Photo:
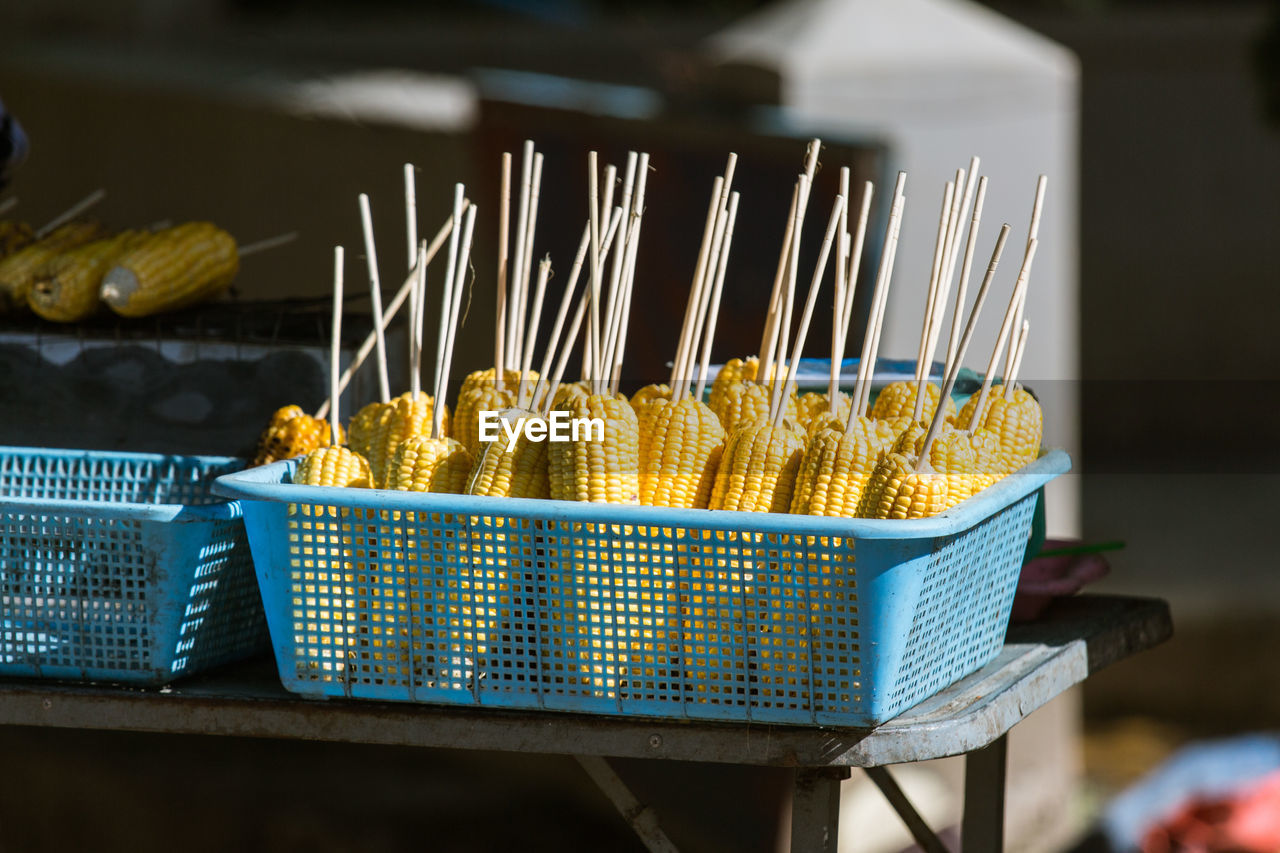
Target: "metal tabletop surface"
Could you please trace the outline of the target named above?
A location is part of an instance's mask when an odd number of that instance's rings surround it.
[[[1155,599],[1087,595],[1056,601],[1039,621],[1011,627],[1002,653],[987,666],[874,730],[832,729],[753,724],[693,722],[356,701],[302,699],[282,689],[272,660],[259,659],[157,690],[13,680],[0,681],[0,724],[336,741],[443,748],[704,761],[791,767],[873,767],[967,753],[991,744],[1024,717],[1096,670],[1164,641],[1173,631],[1167,604]]]

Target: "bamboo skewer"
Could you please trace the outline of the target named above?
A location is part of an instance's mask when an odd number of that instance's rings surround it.
[[[1029,320],[1024,319],[1018,339],[1012,368],[1006,378],[1004,386],[1004,395],[1006,400],[1012,400],[1014,393],[1029,332]]]
[[[528,377],[532,364],[533,350],[536,340],[546,285],[551,272],[551,262],[548,255],[539,263],[539,271],[532,310],[528,324],[527,337],[522,350],[523,358],[520,377],[517,387],[517,408],[526,408],[525,389],[532,390]]]
[[[756,381],[762,384],[765,380],[766,364],[772,360],[772,350],[776,345],[780,304],[782,296],[782,290],[789,266],[788,262],[799,199],[799,181],[794,187],[784,231],[783,243],[773,285],[760,345],[757,355],[758,360]]]
[[[848,256],[846,260],[846,290],[841,311],[841,325],[837,346],[838,355],[833,354],[833,360],[840,360],[840,367],[834,372],[834,385],[828,389],[831,414],[836,414],[839,376],[847,343],[852,314],[866,231],[874,189],[872,182],[867,181],[864,185],[857,223],[851,246],[847,248]]]
[[[874,336],[871,347],[871,356],[862,393],[860,409],[865,412],[868,408],[871,390],[873,384],[884,320],[887,309],[888,293],[887,289],[878,307],[877,321],[874,327]],[[896,254],[901,231],[901,217],[900,215],[893,232],[892,239],[888,247],[888,262],[891,282],[891,274],[896,261]],[[905,202],[905,197],[899,197],[899,205],[900,211]]]
[[[416,400],[421,392],[420,374],[423,313],[423,301],[425,297],[425,265],[415,265],[411,273],[415,278],[415,284],[410,293],[409,332],[409,366],[411,399]],[[422,250],[425,254],[425,243]]]
[[[1027,245],[1021,267],[990,358],[974,411],[966,428],[971,432],[979,426],[985,402],[993,382],[996,366],[1013,329],[1013,324],[1018,304],[1024,293],[1038,244],[1038,240],[1032,239]]]
[[[603,366],[603,355],[601,350],[600,307],[601,290],[600,267],[601,262],[600,249],[600,238],[598,176],[598,153],[591,150],[588,154],[588,191],[590,234],[591,234],[590,257],[591,310],[588,331],[592,353],[592,373],[588,378],[591,382],[593,395],[602,393],[599,375]]]
[[[42,239],[57,228],[82,214],[106,198],[107,194],[106,189],[98,188],[63,212],[59,214],[35,232],[36,239]]]
[[[946,358],[946,373],[950,372],[951,367],[957,356],[960,330],[958,323],[965,303],[973,256],[983,208],[988,178],[984,176],[979,179],[964,255],[956,298],[955,307]]]
[[[807,171],[800,186],[799,201],[795,227],[793,231],[790,253],[786,297],[782,307],[779,348],[777,354],[779,358],[785,359],[790,341],[791,327],[796,292],[800,249],[807,205],[812,189],[812,177]],[[775,375],[780,375],[785,365],[780,362],[774,366]]]
[[[848,230],[848,203],[842,210],[836,238],[836,260],[835,283],[832,308],[831,348],[829,362],[829,378],[827,396],[829,409],[834,415],[838,400],[838,390],[842,351],[841,340],[841,331],[843,324],[842,312],[849,283],[847,279],[847,260],[849,249],[850,236]],[[850,171],[848,167],[841,167],[839,174],[839,194],[850,199]]]
[[[1028,243],[1034,240],[1038,240],[1038,232],[1047,183],[1047,176],[1041,174],[1038,179],[1028,233]],[[1013,330],[1020,330],[1025,310],[1025,302],[1026,296],[1025,290],[1015,311]],[[1013,368],[1012,364],[1016,348],[1011,341],[1005,373],[1010,374]]]
[[[616,392],[620,379],[629,322],[632,290],[633,290],[639,239],[642,230],[649,165],[649,153],[640,153],[638,160],[638,173],[635,184],[634,196],[630,200],[631,206],[632,228],[627,237],[623,270],[626,284],[621,307],[621,321],[615,333],[610,356],[611,362],[609,370],[611,394]]]
[[[405,197],[408,268],[413,269],[417,259],[418,250],[416,186],[414,168],[412,164],[406,163],[403,168]]]
[[[330,444],[336,447],[341,445],[341,430],[338,400],[341,392],[339,385],[339,366],[341,343],[341,327],[343,303],[344,251],[343,246],[334,246],[334,274],[332,316],[330,358],[330,399],[335,401],[329,418],[331,435]]]
[[[847,424],[847,431],[851,431],[857,417],[863,415],[874,371],[875,349],[878,344],[879,331],[883,323],[884,310],[891,278],[890,271],[898,226],[904,204],[905,172],[898,172],[880,260],[873,289],[871,308],[860,357],[856,383]]]
[[[637,153],[631,150],[628,154],[620,204],[619,207],[624,211],[624,215],[630,212],[631,208],[633,192],[635,187],[637,160]],[[614,270],[611,274],[620,275],[625,257],[624,253],[615,253],[612,258]],[[610,209],[606,207],[604,211]]]
[[[787,368],[786,381],[776,385],[771,405],[770,412],[775,428],[781,427],[786,410],[784,403],[791,391],[791,387],[795,382],[796,374],[811,320],[821,282],[846,200],[844,196],[837,195],[824,238],[796,335],[794,346]]]
[[[444,349],[443,362],[438,372],[433,404],[433,419],[431,437],[438,440],[441,436],[444,408],[443,402],[450,374],[452,355],[454,348],[458,316],[462,293],[468,267],[477,208],[473,204],[467,212],[464,227],[464,236],[462,241],[456,266],[457,270],[456,281],[452,283],[452,293],[448,314],[447,341]],[[459,183],[456,197],[461,198],[461,186]],[[446,282],[446,292],[450,289]]]
[[[945,251],[945,239],[949,218],[952,197],[955,189],[954,183],[949,181],[945,186],[944,197],[940,215],[924,314],[922,320],[922,328],[915,373],[915,379],[919,382],[923,374],[927,377],[928,369],[925,363],[927,343],[931,327],[941,270],[942,258]]]
[[[702,348],[696,388],[692,399],[702,401],[708,375],[711,351],[716,329],[723,286],[731,248],[739,201],[739,193],[735,192],[730,195],[727,223],[716,273],[714,289],[710,300],[709,313],[706,330],[702,343]],[[682,382],[682,390],[686,387]]]
[[[535,153],[530,208],[523,252],[522,276],[518,293],[518,312],[516,318],[516,327],[517,365],[523,362],[523,353],[522,349],[527,319],[527,304],[529,287],[533,266],[532,259],[539,204],[542,171],[544,158],[541,153]]]
[[[376,354],[381,402],[386,403],[390,402],[390,396],[385,339],[382,322],[383,316],[380,284],[368,194],[361,193],[358,197],[370,287],[376,345]]]
[[[549,382],[547,392],[543,401],[542,410],[544,414],[549,411],[562,380],[566,365],[588,309],[590,300],[590,291],[589,286],[584,288],[582,296],[579,300],[577,309],[569,330],[566,335],[557,361],[555,370]]]
[[[525,140],[521,170],[521,191],[519,203],[515,244],[515,253],[509,295],[509,314],[506,326],[507,337],[505,347],[508,369],[515,370],[518,363],[517,322],[519,307],[519,283],[523,279],[524,245],[528,221],[532,182],[534,146],[532,140]]]
[[[299,236],[298,231],[291,231],[238,247],[236,256],[241,259],[294,242]]]
[[[345,391],[355,373],[373,351],[376,343],[376,331],[370,331],[361,345],[352,361],[343,372],[339,380],[339,391]],[[400,289],[387,307],[381,327],[385,331],[396,314],[407,298],[416,280],[416,273],[411,273],[405,280]],[[453,221],[451,217],[442,226],[433,239],[426,252],[426,261],[429,265],[453,229]],[[325,419],[335,398],[331,396],[317,411],[315,417],[321,420]],[[464,199],[464,207],[470,204]]]
[[[768,341],[768,355],[766,359],[763,344],[758,357],[758,381],[762,383],[772,367],[777,353],[785,354],[790,331],[791,307],[782,303],[785,293],[784,286],[791,269],[793,251],[799,244],[796,235],[796,216],[802,225],[809,192],[798,185],[783,242],[766,324],[765,337]],[[817,160],[821,147],[821,140],[815,137],[807,144],[804,174],[808,187],[812,186],[816,172]]]
[[[719,216],[721,191],[724,185],[724,176],[717,176],[714,181],[704,225],[704,231],[686,304],[686,310],[677,342],[677,347],[669,382],[670,387],[674,390],[678,382],[682,357],[693,321],[698,300],[698,291],[705,276],[706,268],[709,262],[711,243]]]
[[[442,293],[442,311],[437,340],[437,348],[433,389],[438,389],[441,383],[441,372],[445,358],[448,315],[450,315],[453,286],[456,277],[460,251],[459,246],[462,239],[461,228],[455,228],[450,237],[444,286]],[[453,213],[453,220],[461,225],[463,221],[461,212],[464,189],[463,184],[459,183],[455,185]],[[433,401],[433,411],[442,409],[442,401],[437,395]],[[468,215],[472,215],[475,205],[468,210]]]
[[[507,300],[508,293],[507,278],[510,202],[511,156],[509,152],[504,152],[501,163],[501,176],[498,251],[495,342],[494,366],[495,372],[495,386],[499,392],[505,389],[505,347]]]
[[[677,383],[684,391],[676,392],[677,386],[673,386],[673,402],[683,398],[693,378],[691,367],[697,352],[702,330],[704,324],[714,278],[727,225],[727,210],[722,207],[718,210],[706,272],[696,288],[694,313],[688,336],[684,339],[677,366]],[[724,199],[723,194],[717,205]]]

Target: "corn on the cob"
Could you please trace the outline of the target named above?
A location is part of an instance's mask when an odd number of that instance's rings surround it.
[[[929,464],[934,471],[947,476],[950,480],[947,504],[948,508],[980,491],[988,482],[981,472],[971,434],[944,425],[936,435],[930,449]],[[917,422],[899,436],[891,451],[912,458],[919,458],[928,430],[921,422]]]
[[[635,413],[625,396],[592,395],[568,400],[562,408],[573,418],[600,419],[603,423],[603,440],[593,441],[584,435],[577,441],[551,443],[548,449],[551,494],[553,499],[628,504],[636,504],[639,500],[638,426]]]
[[[792,501],[799,467],[805,450],[804,436],[791,428],[774,426],[766,420],[759,420],[730,433],[715,481],[709,506],[713,509],[753,511],[788,512]]]
[[[457,440],[450,438],[433,439],[421,434],[415,434],[398,443],[387,474],[386,488],[394,490],[454,494],[463,494],[473,463],[472,455]]]
[[[651,403],[657,400],[671,400],[671,387],[664,383],[646,385],[635,392],[629,400],[639,419],[642,415],[644,409]]]
[[[856,432],[849,434],[842,429],[823,429],[810,438],[800,467],[794,495],[790,509],[791,513],[839,517],[853,517],[864,489],[884,448],[884,442]]]
[[[706,508],[724,447],[725,433],[718,419],[706,404],[687,398],[675,403],[655,397],[640,412],[638,419],[640,504],[648,506],[663,506],[683,508]]]
[[[560,385],[553,396],[550,409],[557,409],[566,410],[572,402],[584,399],[591,394],[589,386],[582,381]]]
[[[504,434],[497,440],[483,443],[483,452],[476,460],[469,477],[466,494],[496,497],[537,498],[550,498],[550,489],[547,446],[547,441],[530,441],[521,428],[513,447],[508,451],[508,440]],[[535,416],[533,412],[512,409],[502,412],[502,419],[516,423],[522,418]]]
[[[259,438],[252,466],[259,466],[307,454],[316,448],[330,444],[330,427],[328,423],[308,415],[298,405],[286,405],[275,412]],[[339,442],[345,440],[339,427]]]
[[[299,462],[292,476],[292,482],[296,484],[356,488],[369,488],[373,485],[368,460],[344,446],[324,446],[310,452]]]
[[[1043,413],[1037,400],[1026,389],[1017,386],[1007,400],[1004,385],[993,385],[987,398],[982,416],[976,424],[991,431],[998,439],[1000,445],[997,470],[1003,476],[1017,471],[1038,457],[1043,434]],[[956,422],[963,428],[969,425],[977,399],[971,398],[956,418]]]
[[[832,415],[827,393],[823,392],[808,392],[797,397],[797,413],[798,421],[805,430],[809,430],[814,422],[826,416]],[[834,414],[842,423],[847,420],[850,404],[850,398],[848,394],[843,392],[838,392],[836,410]]]
[[[472,455],[478,456],[484,448],[479,436],[480,413],[486,411],[500,411],[508,408],[515,403],[515,384],[499,389],[492,381],[486,382],[481,381],[460,392],[456,401],[452,427],[454,435]]]
[[[772,390],[769,385],[748,381],[740,381],[726,386],[718,401],[720,408],[711,407],[719,418],[727,434],[731,433],[740,425],[750,423],[758,419],[767,417]],[[794,424],[799,423],[795,393],[793,392],[787,397],[784,418]]]
[[[863,518],[888,519],[909,519],[929,517],[944,511],[948,506],[950,478],[946,475],[928,469],[922,472],[916,472],[916,458],[890,452],[882,457],[874,470],[858,505],[857,516]]]
[[[67,323],[78,322],[91,316],[99,307],[98,293],[104,274],[120,256],[134,248],[150,237],[150,233],[142,230],[128,230],[113,236],[84,244],[57,255],[36,272],[28,296],[29,307],[38,315],[50,321]]]
[[[871,417],[878,419],[891,419],[904,416],[910,418],[914,413],[917,391],[917,382],[895,381],[885,386],[877,397],[871,411]],[[926,401],[923,407],[925,424],[932,422],[933,413],[936,409],[941,389],[935,384],[929,382],[926,386]],[[948,398],[943,414],[948,417],[955,415],[956,409],[954,401]]]
[[[28,295],[37,274],[43,267],[61,253],[103,236],[105,232],[99,223],[86,221],[76,221],[60,226],[43,239],[27,245],[0,260],[0,312],[28,311]]]
[[[460,395],[476,387],[483,385],[495,385],[496,373],[493,367],[469,373],[462,381],[460,388]],[[521,371],[506,368],[503,373],[504,388],[513,389],[517,386]],[[530,376],[535,382],[537,378],[536,371],[531,371]]]
[[[180,309],[215,298],[229,287],[237,272],[239,261],[235,239],[227,232],[209,222],[190,222],[157,232],[148,240],[121,256],[103,278],[100,294],[103,301],[118,314],[128,317],[140,317]]]
[[[415,399],[408,391],[386,404],[376,402],[366,405],[351,420],[349,430],[351,448],[368,458],[374,477],[376,487],[385,487],[391,461],[400,443],[409,437],[429,431],[433,412],[433,402],[430,395],[421,392]],[[442,434],[448,436],[448,413],[446,409]]]
[[[729,386],[735,383],[756,380],[759,364],[759,358],[752,356],[745,359],[733,358],[726,362],[721,368],[713,381],[708,400],[708,405],[718,414],[722,407],[721,399]]]
[[[974,451],[977,473],[975,482],[977,492],[993,484],[1002,478],[999,437],[989,430],[980,427],[969,433],[970,444]]]
[[[31,227],[23,222],[7,220],[0,222],[0,259],[26,246],[35,241],[35,234]]]

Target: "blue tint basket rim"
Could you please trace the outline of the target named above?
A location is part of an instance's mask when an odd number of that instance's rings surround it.
[[[105,519],[163,522],[204,522],[244,518],[242,508],[237,500],[224,500],[202,505],[71,499],[33,499],[0,494],[0,511],[12,513],[49,514],[72,516],[92,516]],[[244,465],[247,461],[238,457],[145,453],[23,446],[0,446],[0,457],[55,457],[70,461],[78,459],[99,461],[142,462],[183,465],[189,467],[215,467],[235,464]],[[221,494],[211,487],[210,492]]]
[[[297,464],[297,459],[221,475],[213,483],[212,492],[232,499],[321,505],[365,509],[503,516],[571,523],[636,525],[666,527],[695,527],[728,531],[748,529],[763,534],[779,534],[853,537],[859,539],[915,539],[949,537],[966,531],[1071,469],[1071,459],[1065,451],[1054,448],[1023,468],[941,514],[925,519],[895,520],[836,518],[780,513],[670,508],[543,499],[508,498],[370,489],[295,485],[287,481]]]

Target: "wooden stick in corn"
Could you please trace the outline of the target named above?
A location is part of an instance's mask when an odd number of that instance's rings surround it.
[[[532,184],[534,153],[534,145],[532,140],[526,140],[524,144],[521,171],[521,190],[518,209],[513,262],[509,297],[509,313],[506,326],[506,369],[516,370],[518,363],[517,319],[519,310],[519,287],[523,277],[523,267],[525,255],[523,250],[528,223]]]
[[[334,273],[331,342],[330,353],[330,397],[334,402],[330,416],[331,443],[334,447],[341,445],[341,431],[338,400],[340,399],[339,376],[339,366],[342,316],[343,308],[344,247],[335,245],[334,254]]]
[[[705,309],[709,301],[720,256],[720,251],[728,221],[728,211],[722,209],[718,213],[712,241],[712,251],[706,273],[691,296],[695,300],[693,321],[678,357],[676,384],[672,386],[672,402],[678,402],[688,396],[689,385],[693,379],[691,367],[693,356],[697,351],[705,318]]]
[[[718,314],[728,261],[730,253],[739,200],[739,193],[733,192],[730,197],[727,222],[716,272],[714,288],[710,300],[706,331],[702,343],[702,349],[696,388],[693,399],[700,402],[703,398],[709,366],[712,345],[717,326]],[[680,389],[686,388],[682,381]]]
[[[403,167],[406,221],[407,266],[411,271],[417,261],[418,249],[417,222],[417,209],[415,167],[410,163],[405,163]]]
[[[937,407],[925,438],[923,449],[918,458],[916,470],[921,472],[926,461],[930,458],[929,451],[944,419],[941,415],[956,383],[963,360],[973,336],[979,318],[1010,231],[1010,227],[1007,223],[1002,226],[990,261],[957,347],[956,358],[952,361],[944,380],[940,393]],[[984,189],[980,185],[979,192],[979,200]],[[965,251],[970,253],[971,247]]]
[[[457,327],[457,323],[463,288],[467,273],[477,207],[473,204],[466,214],[463,238],[461,244],[457,266],[456,280],[452,284],[452,295],[449,302],[447,336],[443,354],[443,361],[438,370],[434,398],[431,438],[438,439],[442,437],[442,421],[445,407],[443,403],[449,377]],[[450,283],[446,282],[447,291]]]
[[[925,308],[922,318],[922,327],[915,373],[915,378],[918,382],[922,375],[928,373],[927,367],[924,363],[927,344],[932,321],[934,305],[941,272],[942,257],[945,251],[945,241],[949,218],[952,197],[956,186],[949,180],[945,185],[943,201],[941,208]]]
[[[376,355],[381,403],[390,402],[390,396],[385,339],[381,322],[383,318],[380,283],[368,194],[361,193],[358,197],[370,290],[376,342]]]
[[[785,247],[787,283],[793,283],[794,267],[798,266],[798,251],[800,243],[800,234],[804,220],[809,196],[814,181],[821,144],[820,138],[814,138],[807,144],[804,174],[805,181],[797,189],[796,217],[788,234]],[[776,363],[775,357],[785,357],[789,339],[795,290],[791,290],[791,300],[782,301],[788,291],[782,289],[776,315],[773,317],[774,329],[770,334],[769,355],[767,363],[762,352],[759,376],[764,377],[771,369],[776,374],[781,372],[781,365]]]
[[[546,287],[551,271],[551,262],[548,255],[539,263],[539,271],[533,304],[528,326],[527,337],[522,349],[523,357],[517,388],[517,404],[519,408],[527,408],[526,391],[533,391],[528,378],[532,363],[533,351],[537,338],[537,333]]]
[[[342,374],[339,381],[339,390],[344,391],[349,384],[355,372],[364,362],[375,347],[376,333],[371,330],[361,345],[351,363]],[[382,328],[384,332],[400,308],[406,300],[416,281],[418,275],[414,272],[407,276],[399,291],[388,305],[383,317]],[[427,265],[431,262],[453,230],[453,221],[451,217],[442,226],[428,246],[426,256]],[[325,401],[317,411],[315,417],[322,420],[327,417],[332,404],[332,398]],[[464,198],[464,208],[470,204]]]
[[[458,274],[460,247],[463,232],[459,228],[454,230],[450,237],[444,285],[442,289],[442,307],[437,338],[437,348],[433,384],[433,430],[437,418],[435,413],[442,413],[444,407],[440,404],[441,374],[446,352],[449,317],[452,305],[453,285]],[[455,186],[453,213],[454,221],[462,223],[462,201],[464,194],[464,185],[458,182]],[[433,432],[431,437],[436,438],[441,437]],[[472,216],[473,205],[467,215]]]
[[[975,156],[971,159],[966,181],[963,186],[963,196],[957,210],[957,217],[954,222],[948,250],[948,258],[945,277],[949,280],[953,278],[956,265],[959,258],[962,217],[967,217],[975,188],[981,184],[977,170],[981,159]],[[957,307],[953,312],[952,322],[948,336],[947,358],[944,364],[943,376],[945,377],[959,332],[964,303],[962,296],[967,292],[967,281],[962,280],[957,301]]]
[[[965,173],[963,169],[957,171],[957,181],[948,218],[947,232],[944,239],[943,256],[933,300],[929,308],[929,320],[922,364],[919,373],[913,420],[918,421],[922,418],[927,386],[931,376],[936,348],[950,293],[952,279],[948,272],[951,268],[950,256],[961,210],[959,206],[961,189]],[[945,370],[941,378],[945,379]]]
[[[860,358],[857,382],[851,403],[847,430],[852,430],[857,418],[864,415],[869,397],[880,333],[882,328],[888,293],[892,277],[891,272],[900,220],[905,202],[904,192],[906,173],[900,171],[897,177],[879,265],[873,290],[872,303]]]
[[[717,176],[714,180],[704,225],[704,230],[693,277],[686,302],[686,310],[677,341],[677,348],[668,385],[674,389],[678,382],[681,359],[696,311],[698,289],[705,276],[705,272],[710,258],[710,250],[715,228],[719,217],[721,191],[724,184],[724,176]]]
[[[624,320],[623,316],[627,301],[627,278],[633,268],[634,254],[627,251],[628,244],[633,245],[640,226],[640,219],[632,218],[627,234],[622,243],[617,249],[618,253],[623,255],[623,265],[620,271],[620,288],[615,305],[610,305],[609,320],[606,325],[610,332],[605,341],[604,348],[602,377],[606,387],[611,385],[620,352],[624,343],[621,336]]]
[[[842,361],[847,344],[861,263],[874,188],[873,182],[867,181],[864,185],[857,222],[847,260],[845,300],[841,310],[841,326],[839,342],[839,357]],[[828,399],[833,401],[837,398],[832,394]],[[834,403],[831,412],[836,413]]]
[[[871,357],[868,364],[861,405],[862,410],[867,410],[876,367],[883,328],[885,315],[887,310],[888,292],[886,291],[878,307],[877,321],[874,327],[874,336],[871,347]],[[892,239],[887,249],[888,255],[888,267],[891,272],[896,262],[896,255],[901,229],[902,220],[900,215],[894,227]],[[904,206],[905,196],[899,196],[899,210]]]
[[[1041,174],[1038,179],[1028,233],[1028,243],[1038,239],[1038,232],[1047,183],[1047,176]],[[1020,329],[1024,314],[1026,297],[1024,292],[1016,309],[1013,328],[1015,334]],[[1012,372],[1012,364],[1016,348],[1011,342],[1005,371],[1006,375]]]
[[[1014,316],[1019,302],[1025,290],[1029,274],[1038,243],[1034,238],[1028,243],[1020,270],[991,356],[970,422],[963,427],[971,432],[981,426],[981,418],[992,383],[996,367],[1005,344],[1013,329]]]
[[[96,205],[106,198],[107,194],[105,189],[100,188],[95,190],[66,210],[56,216],[34,233],[37,240],[44,238],[62,225],[71,221]]]
[[[625,175],[622,187],[622,192],[619,205],[625,216],[630,212],[635,185],[638,154],[634,151],[629,151],[627,159]],[[625,252],[614,253],[611,259],[613,269],[611,274],[620,276],[625,260]],[[603,210],[610,210],[606,206]]]
[[[809,291],[797,331],[795,342],[787,369],[786,382],[776,386],[774,398],[771,402],[771,415],[774,428],[781,428],[786,409],[782,404],[792,390],[816,301],[837,229],[839,225],[841,212],[846,202],[845,196],[837,195],[810,286]]]
[[[411,336],[412,344],[410,370],[412,399],[417,399],[421,392],[421,368],[425,314],[426,292],[426,244],[424,240],[419,248],[416,269],[418,278],[415,289],[417,294],[412,313],[412,327]]]
[[[765,323],[757,355],[758,361],[756,382],[763,383],[766,370],[766,353],[776,345],[777,327],[783,286],[788,266],[788,260],[799,194],[799,182],[794,186],[784,231],[783,241],[768,308],[765,317]]]
[[[543,386],[549,379],[548,374],[555,353],[559,345],[559,340],[576,288],[589,246],[590,235],[588,222],[584,230],[562,297],[556,318],[550,334],[537,380],[533,387],[528,402],[518,401],[518,408],[532,409],[536,405]],[[616,211],[605,241],[607,247],[621,217],[619,207]]]
[[[634,233],[627,240],[624,262],[624,277],[625,283],[622,310],[621,324],[616,337],[611,373],[610,394],[617,395],[620,384],[631,311],[640,236],[642,232],[650,154],[643,152],[639,155],[638,172],[634,197],[630,199],[634,228]]]
[[[836,239],[836,264],[832,311],[831,344],[829,363],[828,401],[834,414],[838,401],[838,390],[841,361],[839,355],[842,351],[840,337],[843,320],[842,314],[848,282],[846,262],[850,239],[848,231],[848,204],[842,211]],[[850,171],[848,167],[841,167],[839,174],[839,194],[848,199],[850,195]]]
[[[959,319],[966,301],[968,285],[976,242],[981,220],[987,184],[987,176],[982,176],[979,181],[962,264],[947,352],[944,372],[949,373],[952,365],[956,358],[960,333]]]
[[[1005,379],[1004,395],[1006,400],[1012,400],[1014,396],[1014,391],[1016,384],[1029,334],[1029,320],[1024,319],[1016,348],[1012,367]]]
[[[604,320],[602,346],[604,351],[603,358],[605,364],[612,364],[616,345],[616,337],[620,326],[625,285],[626,252],[633,228],[628,227],[611,259],[602,244],[601,260],[602,266],[612,260],[620,263],[610,265],[610,294],[606,304],[606,316]],[[604,222],[609,223],[613,217],[623,215],[623,209],[619,206]],[[633,226],[635,221],[628,220]]]
[[[516,318],[517,326],[516,331],[517,365],[523,362],[523,344],[527,319],[529,285],[533,268],[533,249],[538,215],[541,181],[544,158],[543,153],[535,153],[529,215],[524,247],[524,259],[522,265],[522,277],[518,294],[519,304]]]
[[[505,339],[507,300],[508,295],[507,278],[510,203],[511,153],[504,152],[501,163],[501,178],[498,247],[497,288],[495,315],[495,351],[494,355],[495,387],[500,391],[504,390],[505,376]]]
[[[584,287],[582,295],[579,300],[577,310],[563,341],[555,368],[549,380],[548,389],[541,405],[541,412],[544,416],[549,413],[553,401],[562,381],[568,360],[588,310],[590,301],[590,287]]]
[[[800,186],[799,202],[789,261],[787,287],[781,320],[779,344],[777,355],[780,360],[785,359],[788,351],[798,278],[798,268],[803,229],[807,209],[807,205],[812,189],[812,177],[806,174]],[[784,365],[779,361],[774,365],[775,375],[781,375]]]
[[[239,246],[236,251],[237,257],[241,259],[289,244],[297,240],[300,233],[294,230]]]
[[[601,390],[598,375],[602,369],[601,331],[600,324],[601,300],[600,239],[598,176],[598,153],[591,150],[588,154],[588,207],[591,237],[590,252],[590,265],[591,313],[589,318],[588,335],[592,352],[592,374],[586,378],[591,381],[593,393],[600,394]]]

